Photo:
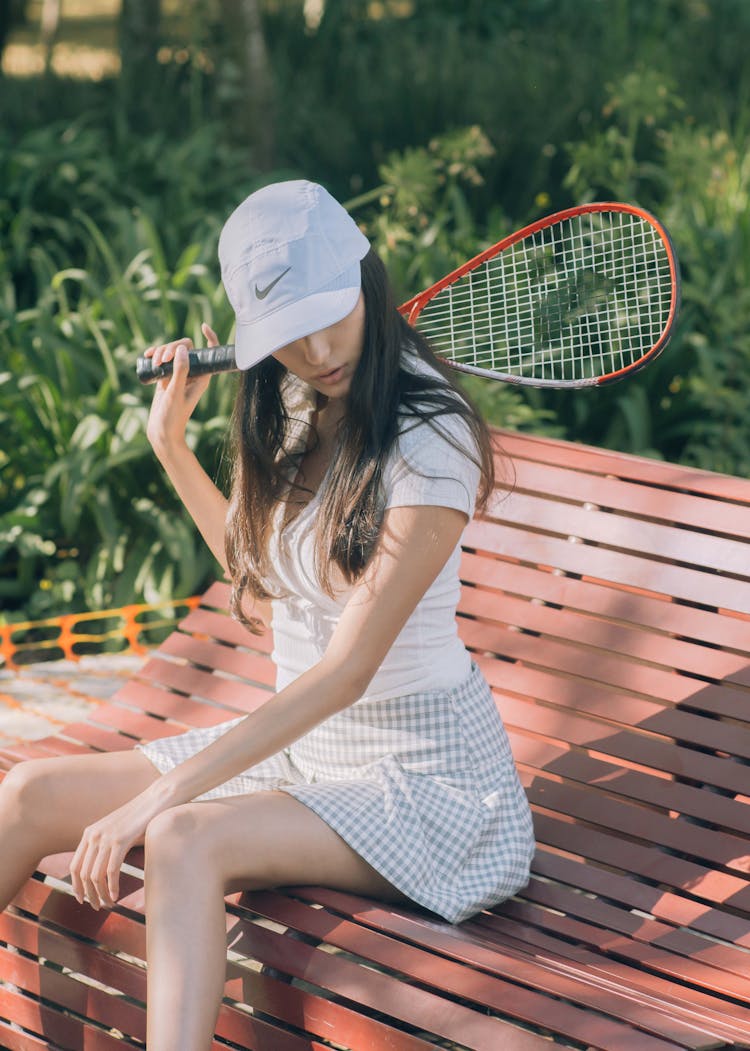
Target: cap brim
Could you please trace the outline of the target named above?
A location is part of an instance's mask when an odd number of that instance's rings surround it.
[[[354,310],[361,290],[361,278],[360,263],[356,262],[326,287],[257,321],[245,324],[237,323],[235,335],[235,357],[237,366],[243,370],[250,368],[290,343],[341,321]]]

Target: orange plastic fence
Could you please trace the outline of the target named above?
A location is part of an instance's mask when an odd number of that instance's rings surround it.
[[[111,610],[69,614],[43,620],[0,625],[0,663],[12,670],[34,661],[64,659],[77,660],[85,653],[108,651],[143,653],[162,638],[166,629],[171,629],[176,621],[199,604],[199,595],[188,598],[152,604],[134,604]]]

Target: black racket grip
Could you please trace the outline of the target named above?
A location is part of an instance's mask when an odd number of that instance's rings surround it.
[[[189,351],[189,377],[228,371],[234,371],[238,369],[235,358],[235,349],[234,344],[220,346]],[[173,370],[173,361],[171,360],[155,368],[152,363],[152,359],[141,355],[136,362],[136,375],[142,384],[154,383],[157,379],[170,376]]]

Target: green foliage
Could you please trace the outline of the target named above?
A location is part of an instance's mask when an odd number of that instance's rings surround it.
[[[747,425],[747,394],[750,371],[750,169],[746,132],[709,129],[684,116],[684,106],[667,79],[644,71],[609,87],[605,111],[610,121],[598,134],[568,146],[571,165],[565,182],[576,199],[617,199],[634,201],[656,212],[669,228],[681,263],[683,283],[683,305],[677,333],[661,358],[640,374],[612,388],[590,393],[533,394],[532,404],[553,409],[567,424],[568,437],[736,474],[750,474],[750,430]]]
[[[426,288],[510,231],[510,222],[500,209],[494,209],[479,222],[472,211],[467,192],[483,183],[482,169],[493,154],[493,148],[480,128],[473,126],[433,139],[428,146],[391,154],[378,170],[382,183],[377,189],[348,204],[356,210],[372,200],[377,200],[377,208],[368,213],[363,227],[386,264],[400,300],[404,301]],[[516,388],[479,378],[459,375],[460,381],[487,419],[495,424],[518,429],[554,430],[552,413],[543,407],[531,405]]]
[[[197,340],[204,317],[228,340],[232,320],[217,279],[216,235],[229,209],[262,181],[301,175],[320,180],[349,205],[388,263],[400,300],[407,299],[489,244],[541,214],[587,199],[620,198],[641,204],[662,218],[673,235],[683,272],[683,307],[677,333],[664,354],[644,372],[610,388],[578,392],[524,391],[469,376],[465,386],[491,421],[738,474],[750,472],[747,394],[750,365],[750,66],[745,59],[750,7],[745,0],[506,0],[434,0],[328,3],[318,29],[306,25],[300,0],[263,0],[263,19],[275,82],[276,171],[256,172],[226,115],[245,87],[231,75],[217,0],[202,0],[169,24],[165,42],[180,59],[154,66],[146,121],[132,128],[116,80],[98,84],[5,78],[0,99],[0,596],[3,616],[17,620],[135,600],[183,596],[202,587],[216,568],[147,446],[144,432],[150,394],[134,384],[133,361],[147,344],[185,332]],[[191,426],[190,440],[209,472],[219,467],[233,380],[216,377]]]
[[[0,261],[5,277],[0,320],[0,430],[13,438],[0,453],[0,599],[10,619],[36,619],[70,609],[105,608],[139,600],[154,601],[193,594],[217,574],[213,559],[163,475],[144,436],[151,393],[135,384],[134,359],[148,344],[183,333],[201,342],[200,323],[205,319],[228,340],[232,318],[216,273],[216,240],[223,213],[202,211],[209,190],[186,179],[180,190],[179,209],[165,201],[168,222],[153,219],[163,190],[160,167],[153,167],[147,193],[142,179],[128,201],[114,173],[114,161],[102,152],[103,132],[75,125],[68,131],[56,128],[25,139],[18,158],[0,154],[0,165],[16,174],[7,184],[6,210],[14,216],[8,249]],[[473,216],[464,190],[481,181],[480,168],[492,149],[477,127],[434,140],[427,149],[391,155],[382,166],[377,208],[358,206],[371,236],[393,270],[405,299],[473,252],[484,235]],[[227,376],[214,378],[189,427],[189,441],[208,470],[214,474],[220,463],[235,381]],[[511,388],[491,394],[481,380],[470,380],[469,390],[495,418],[520,427],[542,422],[545,414],[529,408]],[[158,142],[143,138],[130,165],[158,156]],[[73,182],[84,189],[76,206],[63,208],[64,189]],[[182,154],[197,155],[204,147],[204,132],[182,143]],[[498,213],[493,235],[509,222]],[[232,204],[248,190],[237,184]]]
[[[228,335],[232,319],[216,274],[215,245],[221,221],[215,211],[204,211],[205,200],[224,195],[225,172],[212,184],[183,181],[164,164],[151,167],[150,194],[134,179],[126,192],[116,174],[116,162],[104,148],[105,132],[76,125],[69,129],[49,128],[25,137],[18,151],[0,150],[0,169],[8,174],[2,207],[11,218],[0,264],[0,432],[5,437],[0,457],[0,602],[12,619],[38,618],[71,609],[101,608],[137,600],[153,601],[192,594],[216,571],[212,558],[167,483],[144,436],[150,393],[134,382],[134,357],[149,344],[184,332],[200,343],[203,319]],[[189,440],[209,469],[218,467],[232,394],[231,379],[216,377],[190,425]],[[157,160],[164,144],[148,138],[132,145],[131,168]],[[205,131],[183,144],[176,158],[186,163],[199,158],[207,144]],[[163,223],[155,221],[164,191]]]
[[[472,198],[473,207],[487,209],[497,202],[521,224],[538,212],[537,196],[545,193],[553,209],[572,203],[561,184],[567,168],[564,142],[588,138],[604,127],[605,84],[622,82],[628,74],[663,72],[697,121],[708,125],[747,118],[750,95],[750,66],[746,57],[750,20],[748,0],[415,0],[411,3],[383,1],[374,3],[328,0],[320,27],[312,32],[305,24],[300,0],[265,0],[265,25],[277,87],[279,147],[302,170],[327,181],[342,198],[374,184],[377,169],[391,151],[424,145],[450,129],[479,124],[496,149],[484,170],[485,184]],[[375,7],[380,17],[367,17]]]
[[[163,252],[155,227],[144,214],[133,215],[131,236],[141,247],[133,259],[120,261],[101,231],[84,215],[78,216],[83,244],[88,239],[88,267],[55,271],[54,261],[38,248],[37,272],[49,272],[36,308],[0,314],[0,358],[6,366],[0,376],[0,429],[11,437],[0,486],[0,563],[4,571],[0,587],[5,608],[23,603],[23,616],[40,617],[66,610],[116,606],[138,599],[154,601],[193,593],[215,570],[213,560],[169,488],[144,436],[150,393],[135,388],[133,364],[136,350],[166,333],[183,332],[199,340],[202,319],[227,332],[231,322],[221,289],[206,261],[210,247],[199,241],[188,243],[173,269],[164,267]],[[218,465],[232,392],[231,381],[224,377],[215,380],[190,426],[189,441],[207,465]]]
[[[366,215],[365,230],[383,258],[399,297],[405,300],[431,284],[479,251],[483,240],[489,236],[491,244],[496,232],[506,228],[509,222],[498,209],[480,223],[471,209],[467,191],[482,184],[481,169],[493,154],[493,147],[480,128],[473,126],[432,140],[428,146],[391,153],[378,170],[382,185],[360,198],[347,203],[354,209],[372,199],[377,199],[377,209]]]

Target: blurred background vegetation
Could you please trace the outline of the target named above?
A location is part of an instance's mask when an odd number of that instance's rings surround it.
[[[0,619],[13,621],[190,595],[216,574],[215,565],[161,474],[144,437],[150,394],[134,383],[134,356],[150,343],[187,333],[197,340],[203,318],[229,341],[232,321],[218,278],[215,243],[224,217],[246,194],[265,182],[298,175],[321,181],[348,206],[382,253],[403,300],[504,234],[555,209],[592,199],[623,199],[658,213],[673,233],[683,270],[684,304],[677,337],[654,366],[614,388],[579,392],[523,392],[473,380],[471,390],[492,422],[742,475],[750,471],[748,392],[750,369],[750,63],[750,3],[737,0],[160,0],[0,0]],[[221,473],[224,431],[235,383],[227,376],[214,379],[189,435],[208,470]]]

